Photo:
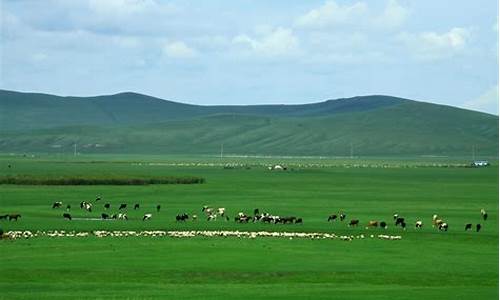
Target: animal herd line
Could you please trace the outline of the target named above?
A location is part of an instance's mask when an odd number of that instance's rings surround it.
[[[247,214],[241,211],[237,213],[233,220],[237,223],[256,223],[279,224],[303,224],[304,221],[302,217],[294,216],[284,216],[271,214],[267,212],[262,212],[257,208],[253,210],[253,214]],[[71,213],[72,209],[71,203],[65,206],[66,212],[62,213],[62,217],[67,220],[119,220],[128,221],[129,219],[127,212],[128,207],[133,207],[134,211],[141,209],[141,203],[136,203],[130,206],[126,203],[121,203],[115,212],[111,213],[111,203],[105,203],[101,206],[104,211],[101,213],[100,218],[74,218]],[[197,221],[199,217],[205,219],[209,222],[219,219],[226,221],[231,221],[224,207],[212,207],[204,205],[201,209],[201,215],[184,213],[178,213],[175,217],[175,222]],[[361,220],[353,218],[347,221],[347,216],[345,212],[339,212],[341,213],[328,215],[325,221],[333,223],[337,222],[347,224],[347,227],[354,228],[361,225]],[[475,229],[476,233],[481,230],[488,218],[488,214],[483,207],[480,211],[480,217],[483,223],[476,223],[468,222],[464,224],[464,230],[467,231]],[[103,202],[101,196],[97,196],[93,202],[82,201],[78,204],[80,209],[89,213],[101,207],[99,202]],[[430,222],[433,227],[440,231],[448,231],[450,224],[442,217],[434,213]],[[388,229],[389,223],[384,220],[370,220],[365,223],[365,229],[374,228]],[[396,212],[392,217],[394,227],[406,230],[407,226],[407,219]],[[0,220],[18,221],[21,216],[18,212],[9,214],[0,215]],[[53,210],[65,208],[62,201],[55,201],[51,206]],[[414,229],[419,230],[424,227],[424,221],[417,219],[414,223]],[[153,218],[153,213],[148,212],[143,214],[142,221],[147,221]],[[158,203],[153,209],[160,215],[161,205]]]

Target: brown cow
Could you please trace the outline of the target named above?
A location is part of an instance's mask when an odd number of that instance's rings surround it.
[[[357,220],[351,220],[348,226],[357,226],[359,224],[359,220],[355,219]]]

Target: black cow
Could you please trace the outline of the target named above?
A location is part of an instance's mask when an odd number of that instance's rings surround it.
[[[405,224],[405,219],[401,217],[397,217],[395,222],[395,226],[402,225],[404,222]]]
[[[119,208],[119,210],[124,209],[126,209],[127,205],[128,204],[124,204],[122,203]]]
[[[104,206],[105,209],[109,209],[110,208],[110,204],[108,203],[107,202]]]
[[[9,215],[7,214],[5,215],[0,215],[0,219],[7,219]]]
[[[9,221],[13,220],[18,221],[18,217],[19,218],[22,216],[19,214],[11,214],[7,217],[9,217]]]
[[[328,217],[328,222],[331,221],[335,221],[337,219],[337,215],[335,214],[333,214]]]
[[[56,201],[58,202],[54,202],[52,207],[53,209],[56,208],[60,208],[62,206],[62,202],[60,201]]]
[[[357,220],[351,220],[348,226],[357,226],[359,224],[359,220],[355,219]]]
[[[101,215],[102,219],[109,219],[109,215],[105,213],[102,213]]]
[[[483,215],[483,220],[485,220],[486,221],[488,217],[488,215],[489,214],[485,213]]]
[[[139,209],[140,205],[139,204],[135,204],[134,206],[134,210],[135,210]]]
[[[346,215],[342,213],[341,213],[339,217],[340,217],[340,221],[343,221],[346,217]]]
[[[68,213],[64,213],[63,216],[64,219],[72,220],[72,218],[70,214]]]
[[[162,207],[158,204],[156,207],[156,211],[159,212],[161,208]]]
[[[387,229],[387,223],[385,221],[381,221],[380,223],[380,227],[386,229]]]
[[[465,225],[465,231],[470,230],[472,230],[472,225],[473,224],[469,223]]]
[[[295,220],[295,224],[302,224],[303,223],[303,219],[302,218],[298,218]]]
[[[406,228],[406,224],[404,221],[400,224],[401,226],[405,231]]]
[[[70,211],[71,207],[71,206],[69,203],[66,208],[67,211]]]
[[[477,224],[476,227],[476,232],[479,232],[480,231],[482,227],[481,224]]]
[[[254,216],[259,214],[260,212],[258,208],[255,208],[254,211]]]
[[[176,217],[176,221],[185,221],[190,217],[185,213],[183,214],[178,214]]]

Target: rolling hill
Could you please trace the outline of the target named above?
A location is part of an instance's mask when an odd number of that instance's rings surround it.
[[[72,152],[74,142],[80,145],[80,151],[90,153],[154,153],[177,154],[217,154],[224,143],[225,153],[252,155],[349,155],[352,148],[357,156],[391,155],[469,155],[473,144],[482,155],[498,156],[498,116],[446,106],[387,96],[366,96],[324,101],[317,103],[297,105],[209,106],[192,105],[169,101],[134,93],[122,93],[114,95],[91,97],[62,97],[51,95],[0,90],[0,152]]]

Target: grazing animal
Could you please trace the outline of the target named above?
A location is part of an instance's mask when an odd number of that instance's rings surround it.
[[[432,221],[433,227],[438,226],[439,226],[439,224],[443,222],[441,219],[437,219],[439,218],[437,214],[434,214],[432,218]]]
[[[97,196],[95,200],[96,202],[101,200],[101,196]]]
[[[54,202],[52,206],[53,210],[55,208],[59,208],[63,206],[61,205],[64,204],[60,201],[56,201],[58,202]]]
[[[395,226],[402,225],[402,223],[405,223],[405,219],[401,217],[397,217],[395,222]]]
[[[102,213],[101,215],[102,219],[109,219],[109,215],[105,213]]]
[[[406,230],[406,224],[407,223],[403,222],[402,221],[401,226],[403,229],[404,230]]]
[[[442,231],[447,231],[448,229],[448,224],[444,222],[438,225],[438,229]]]
[[[424,223],[420,220],[417,220],[415,224],[415,227],[418,228],[422,228],[423,224]]]
[[[140,205],[139,204],[135,204],[134,206],[134,210],[136,210],[140,208]]]
[[[298,218],[295,220],[295,224],[302,224],[303,223],[303,219],[302,218]]]
[[[355,219],[354,219],[352,220],[351,220],[348,226],[357,226],[359,224],[359,220]]]
[[[378,221],[372,221],[374,220],[370,221],[369,221],[366,227],[366,228],[373,227],[378,227]]]
[[[143,217],[143,221],[151,219],[152,215],[153,214],[145,214]]]
[[[92,204],[85,201],[82,201],[80,204],[80,208],[83,209],[84,209],[90,212],[92,211]]]
[[[72,220],[72,218],[70,214],[68,213],[63,213],[63,218],[65,219]]]
[[[119,210],[124,209],[126,209],[127,205],[127,204],[122,203],[119,207]]]
[[[2,215],[1,214],[0,219],[7,219],[9,215],[7,214],[6,215]]]
[[[193,221],[197,220],[198,216],[195,214],[196,215],[192,215],[192,217]]]
[[[156,211],[159,212],[161,208],[162,207],[158,204],[156,207]]]
[[[254,216],[259,214],[260,213],[258,208],[255,208],[254,211]]]
[[[481,215],[484,221],[485,220],[486,222],[488,215],[484,209],[482,207],[481,211]]]
[[[217,211],[218,214],[223,217],[225,212],[225,208],[218,208]]]
[[[248,223],[252,218],[253,217],[247,216],[243,214],[244,215],[239,215],[235,217],[235,222],[244,223]]]
[[[482,227],[481,224],[477,224],[476,227],[476,232],[479,232],[480,231]]]
[[[215,220],[214,221],[217,219],[217,215],[215,214],[211,214],[207,216],[207,221]]]
[[[178,214],[176,217],[176,221],[185,221],[190,218],[189,217],[186,213],[185,213],[183,214]]]
[[[13,220],[17,221],[21,216],[20,214],[10,214],[9,217],[9,221]]]
[[[128,220],[128,218],[126,214],[124,213],[119,213],[118,215],[118,219],[121,220]]]
[[[104,208],[107,209],[111,208],[110,207],[110,203],[106,203],[105,205],[104,203]]]
[[[472,225],[473,224],[469,223],[465,225],[465,231],[470,230],[472,230]]]
[[[387,229],[387,223],[385,221],[381,221],[380,223],[380,227],[386,229]]]
[[[69,211],[71,210],[71,205],[68,204],[66,207],[66,210]]]
[[[340,217],[340,221],[343,221],[346,217],[347,216],[343,213],[342,213],[338,216]]]
[[[335,214],[333,214],[328,217],[328,222],[333,221],[335,221],[337,219],[337,215]]]
[[[398,214],[394,214],[393,217],[394,221],[395,220],[400,216]]]

